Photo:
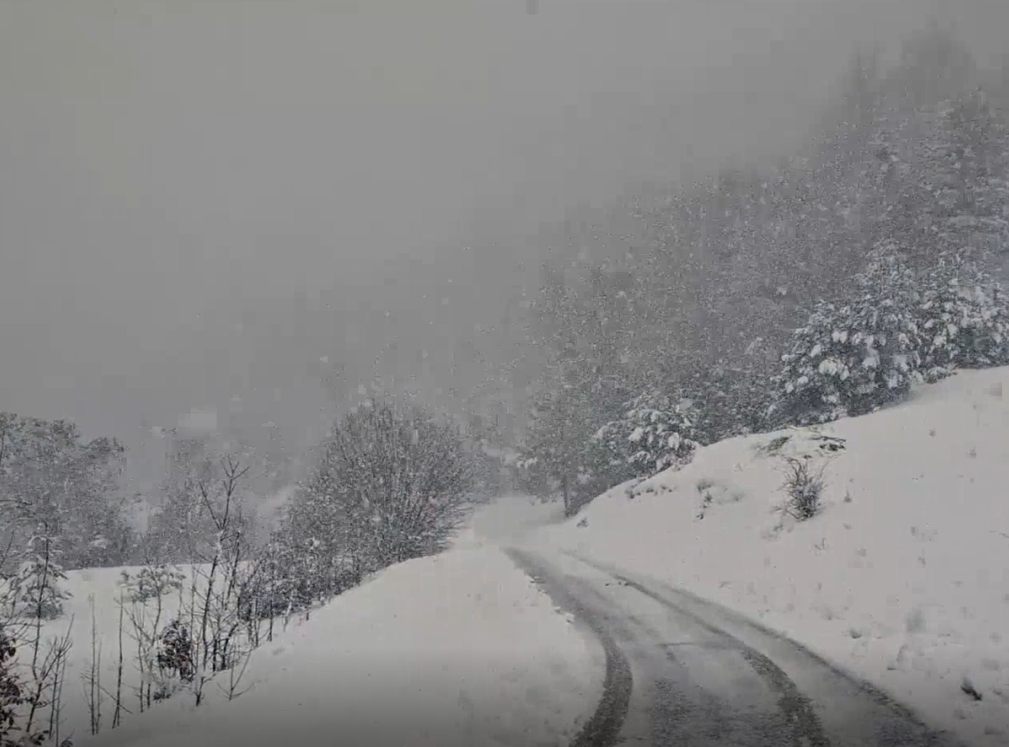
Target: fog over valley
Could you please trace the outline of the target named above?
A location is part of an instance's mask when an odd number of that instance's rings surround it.
[[[667,192],[683,175],[704,176],[727,163],[751,163],[790,153],[813,125],[855,46],[879,38],[891,43],[937,19],[951,20],[979,57],[996,52],[1003,3],[821,0],[614,2],[539,1],[532,15],[524,2],[176,2],[4,3],[0,9],[0,349],[3,353],[2,409],[75,420],[87,434],[114,434],[135,451],[149,426],[171,426],[190,409],[217,409],[222,427],[239,404],[248,422],[276,421],[299,448],[310,444],[331,413],[333,370],[342,368],[346,389],[392,375],[455,410],[505,351],[473,325],[497,326],[508,309],[519,309],[522,285],[536,287],[541,258],[576,243],[616,253],[647,231],[624,205]],[[488,362],[451,368],[469,342]]]
[[[1005,747],[1009,742],[1009,513],[1009,0],[0,0],[0,747],[275,747],[278,743],[475,747],[731,744],[743,747]]]

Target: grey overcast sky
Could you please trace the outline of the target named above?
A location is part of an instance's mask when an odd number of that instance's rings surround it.
[[[963,33],[993,47],[1009,24],[1007,2],[912,0],[539,0],[539,15],[526,15],[526,0],[319,0],[80,0],[72,2],[2,0],[0,18],[0,409],[78,420],[89,434],[115,433],[129,441],[143,419],[163,423],[192,408],[218,404],[234,393],[266,403],[295,423],[318,404],[312,361],[343,354],[340,341],[364,303],[381,317],[386,309],[411,322],[398,331],[364,325],[360,337],[406,334],[422,329],[419,297],[449,278],[470,290],[466,318],[485,312],[472,304],[494,296],[494,281],[516,252],[531,252],[537,230],[579,204],[606,205],[643,182],[674,182],[682,168],[777,152],[799,134],[855,42],[917,28],[939,7],[951,8]],[[493,253],[477,262],[462,246]]]

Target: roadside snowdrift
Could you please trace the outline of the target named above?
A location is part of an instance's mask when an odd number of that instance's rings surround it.
[[[370,582],[346,593],[254,653],[239,690],[252,689],[231,702],[217,688],[209,686],[207,703],[193,711],[190,696],[180,695],[142,715],[126,717],[122,727],[78,744],[112,746],[157,747],[312,743],[368,745],[500,745],[567,744],[600,698],[603,654],[502,553],[471,536],[456,549],[436,557],[420,559],[389,568]]]
[[[668,471],[642,483],[622,486],[597,499],[572,520],[539,530],[539,539],[671,583],[757,618],[904,700],[937,726],[954,731],[970,745],[1005,745],[1009,739],[1009,369],[962,373],[938,385],[922,389],[913,401],[889,410],[827,426],[731,440],[700,450],[692,463],[679,472]],[[784,459],[808,456],[825,470],[826,486],[821,514],[801,524],[782,514]],[[983,699],[979,700],[964,691],[965,678]]]

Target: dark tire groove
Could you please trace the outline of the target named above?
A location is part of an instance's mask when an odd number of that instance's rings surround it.
[[[916,713],[884,691],[807,648],[780,632],[731,609],[686,590],[676,587],[669,587],[674,593],[705,609],[712,610],[737,624],[746,626],[774,640],[785,643],[866,695],[874,703],[885,708],[922,730],[920,747],[962,747],[959,741],[942,732],[931,729]],[[619,570],[590,560],[574,552],[562,550],[564,554],[625,583],[660,603],[688,617],[712,632],[736,644],[758,674],[774,678],[765,680],[774,685],[779,672],[781,682],[800,692],[787,676],[772,660],[756,651],[725,630],[713,625],[698,614],[673,603],[643,586],[621,575]],[[806,702],[810,717],[819,721],[812,711],[812,704],[800,694]],[[757,668],[770,666],[766,675]],[[751,652],[755,659],[748,658]]]
[[[614,574],[609,570],[596,566],[599,570],[613,575],[631,588],[692,621],[709,632],[726,641],[727,646],[737,649],[751,667],[779,697],[778,707],[792,726],[793,744],[800,745],[806,744],[812,747],[829,747],[830,743],[825,734],[811,702],[773,661],[695,614],[676,605],[633,580]]]
[[[605,671],[602,694],[594,712],[570,743],[570,747],[611,747],[617,743],[619,734],[627,715],[633,683],[629,662],[615,640],[596,619],[594,615],[588,614],[581,604],[558,583],[554,583],[549,574],[532,556],[520,550],[508,548],[504,551],[516,564],[544,589],[557,606],[574,615],[596,636],[602,646],[605,656]]]

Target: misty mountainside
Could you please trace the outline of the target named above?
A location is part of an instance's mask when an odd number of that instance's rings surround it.
[[[909,39],[895,65],[873,51],[856,54],[818,133],[805,151],[772,170],[734,170],[672,194],[664,207],[650,214],[655,239],[600,262],[573,255],[544,266],[540,290],[530,304],[530,353],[536,361],[525,440],[528,490],[561,492],[576,504],[627,478],[689,455],[690,443],[711,443],[730,436],[868,412],[905,397],[912,388],[957,369],[1006,364],[1006,300],[1000,284],[1009,260],[1009,132],[1004,114],[1006,75],[978,70],[968,50],[940,29]]]
[[[207,292],[168,326],[162,346],[153,327],[135,343],[156,378],[120,371],[99,377],[128,403],[152,390],[127,434],[94,436],[70,420],[4,407],[0,420],[0,747],[148,736],[169,710],[267,707],[249,695],[247,671],[279,675],[277,690],[296,700],[347,662],[355,636],[379,643],[408,636],[409,623],[381,625],[403,603],[422,632],[417,646],[453,631],[427,616],[423,586],[448,573],[472,598],[441,597],[451,621],[485,618],[494,637],[544,624],[546,638],[520,641],[525,656],[564,646],[575,661],[511,671],[479,693],[483,703],[507,696],[525,719],[539,696],[587,677],[591,657],[565,619],[492,548],[466,533],[489,500],[520,492],[553,505],[566,520],[542,536],[676,581],[767,620],[929,707],[967,683],[979,699],[942,710],[949,727],[994,745],[1001,738],[1006,666],[993,624],[1005,610],[996,569],[1004,549],[997,496],[1004,474],[1001,391],[1009,355],[1009,300],[1001,284],[1009,267],[1009,58],[981,57],[954,33],[938,24],[908,35],[897,49],[867,44],[852,51],[810,133],[780,159],[738,159],[689,179],[641,188],[623,203],[559,210],[554,229],[510,233],[509,239],[410,254],[411,230],[439,198],[414,171],[416,200],[397,207],[360,161],[360,191],[384,206],[349,235],[398,236],[402,248],[384,256],[400,275],[375,274],[356,290],[353,277],[314,277],[296,292],[282,293],[231,248],[234,271],[175,277],[177,294]],[[516,736],[498,722],[475,727],[473,695],[450,681],[473,673],[463,666],[446,675],[450,731],[463,723],[506,744]],[[566,739],[583,716],[573,698],[557,697],[541,738]],[[220,737],[216,715],[199,715],[204,741]],[[331,206],[308,201],[294,213],[332,215]],[[318,641],[329,624],[342,626],[348,640]],[[304,655],[285,656],[288,635],[302,636]],[[518,180],[494,193],[500,202],[516,199]],[[506,599],[489,592],[498,577],[510,577]],[[186,393],[188,411],[177,409],[169,384]],[[474,156],[461,171],[471,176],[488,169]],[[327,721],[326,704],[314,700],[309,717]],[[188,352],[169,365],[169,342]],[[603,166],[621,160],[600,148]],[[302,272],[293,262],[277,278]],[[84,702],[66,700],[83,685]],[[294,664],[313,673],[302,683]]]

